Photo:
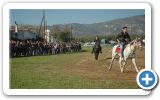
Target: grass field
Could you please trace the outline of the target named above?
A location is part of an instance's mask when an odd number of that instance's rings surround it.
[[[98,61],[94,61],[94,56],[91,52],[92,47],[83,47],[83,52],[66,54],[57,55],[41,56],[23,57],[17,58],[10,58],[10,88],[15,89],[121,89],[134,88],[138,88],[138,86],[135,79],[137,74],[129,60],[124,73],[121,73],[119,68],[118,61],[119,60],[115,60],[113,67],[111,71],[108,71],[106,66],[108,66],[111,60],[106,58],[111,57],[111,51],[110,53],[111,47],[105,46],[103,48],[103,52],[100,56]],[[145,63],[144,60],[144,51],[141,51],[137,50],[137,64],[139,68],[140,69],[144,68]]]

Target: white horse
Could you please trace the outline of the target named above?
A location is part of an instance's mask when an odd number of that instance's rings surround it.
[[[123,61],[121,57],[120,54],[121,56],[120,52],[117,52],[117,47],[119,47],[119,45],[115,45],[112,50],[112,57],[111,62],[109,68],[110,71],[112,67],[112,65],[116,55],[120,56],[119,57],[119,61],[120,67],[121,72],[123,73],[125,65],[126,65],[126,61],[127,59],[130,55],[134,55],[135,54],[135,50],[137,39],[134,40],[128,44],[126,46],[124,50],[124,59]],[[135,56],[130,57],[132,58],[132,62],[134,66],[137,73],[139,72],[139,71],[136,64],[135,57]]]

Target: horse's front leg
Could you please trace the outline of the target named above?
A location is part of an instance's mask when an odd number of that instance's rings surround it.
[[[98,60],[99,53],[96,53],[95,51],[95,60]]]
[[[122,63],[122,58],[120,56],[119,61],[120,69],[123,74]]]
[[[135,58],[132,58],[132,62],[134,66],[137,73],[139,72],[138,68],[136,64]]]
[[[122,69],[121,71],[123,74],[124,70],[126,63],[126,59],[125,59],[121,62],[122,64]]]
[[[112,56],[111,62],[108,70],[111,70],[112,66],[115,56]]]

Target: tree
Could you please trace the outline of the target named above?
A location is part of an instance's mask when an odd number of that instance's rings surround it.
[[[71,42],[72,39],[71,34],[71,28],[67,25],[65,25],[63,31],[61,31],[60,27],[58,25],[54,25],[56,26],[53,26],[53,28],[51,32],[51,35],[53,35],[53,37],[60,41],[65,42]]]
[[[58,36],[61,32],[61,31],[58,25],[54,25],[56,26],[53,26],[53,30],[51,32],[53,37],[57,39],[60,37]]]
[[[71,42],[72,40],[72,35],[71,37],[72,33],[72,29],[73,28],[69,27],[69,25],[65,25],[64,28],[64,32],[63,30],[64,34],[63,32],[64,38],[64,42]]]

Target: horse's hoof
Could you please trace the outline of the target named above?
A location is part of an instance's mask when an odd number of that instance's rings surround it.
[[[112,67],[107,67],[110,72],[111,68]]]
[[[121,74],[122,73],[125,71],[121,70]]]

